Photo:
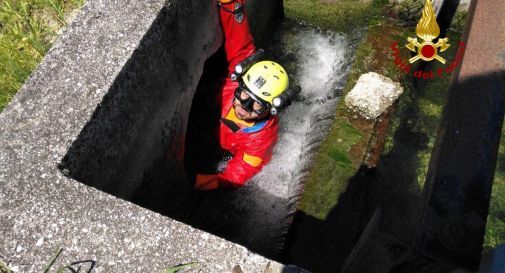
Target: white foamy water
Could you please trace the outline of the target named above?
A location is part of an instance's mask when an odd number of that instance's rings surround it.
[[[349,61],[345,58],[349,57],[347,41],[341,35],[320,33],[315,30],[298,31],[291,40],[289,47],[296,56],[296,66],[298,70],[294,75],[290,75],[290,83],[297,82],[302,89],[302,100],[295,102],[280,115],[279,140],[275,148],[272,160],[249,184],[259,188],[273,196],[285,199],[290,198],[293,192],[299,187],[296,177],[301,175],[308,162],[315,152],[307,148],[309,144],[317,147],[326,134],[333,116],[338,98],[336,92],[343,87]]]

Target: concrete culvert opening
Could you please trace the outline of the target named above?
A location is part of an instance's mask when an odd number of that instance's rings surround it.
[[[203,73],[205,61],[211,56],[210,63],[222,56],[223,52],[218,50],[222,43],[221,29],[215,3],[202,4],[191,1],[178,1],[168,8],[163,8],[129,59],[123,66],[108,89],[107,93],[70,147],[58,166],[62,173],[75,180],[154,211],[197,227],[203,227],[199,218],[189,218],[196,196],[191,180],[187,175],[185,167],[185,142],[188,141],[187,130],[192,104],[198,109],[199,99],[193,101],[199,82],[206,83],[207,72],[217,71],[214,64]],[[260,15],[267,18],[254,18],[251,22],[258,22],[253,33],[264,36],[261,40],[265,41],[277,19],[274,9],[283,7],[271,5]],[[206,228],[206,230],[251,248],[247,243],[221,232]],[[253,14],[256,7],[265,10],[264,1],[248,1]],[[205,97],[201,102],[207,105],[211,105]],[[217,78],[216,73],[210,78]],[[271,22],[270,26],[264,22]]]
[[[267,257],[278,258],[280,253],[309,169],[311,157],[324,137],[333,115],[338,96],[347,75],[351,51],[345,38],[339,35],[312,30],[294,23],[285,27],[273,42],[275,46],[266,48],[270,55],[288,70],[291,84],[301,84],[304,96],[280,116],[279,138],[272,161],[244,187],[236,191],[197,193],[192,189],[193,164],[212,158],[199,158],[203,150],[213,150],[218,144],[198,146],[198,135],[219,125],[219,105],[215,103],[219,85],[226,75],[223,50],[218,50],[222,42],[217,14],[214,9],[204,5],[192,5],[182,0],[178,9],[163,10],[110,87],[107,94],[68,151],[58,167],[64,174],[80,182],[242,245]],[[272,34],[266,26],[255,27],[253,22],[265,20],[251,19],[251,26],[256,40],[264,42],[268,39],[256,39],[261,32]],[[251,6],[258,5],[263,1],[250,1]]]

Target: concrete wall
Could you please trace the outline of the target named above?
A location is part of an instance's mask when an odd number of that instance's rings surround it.
[[[159,175],[168,180],[181,175],[184,135],[192,97],[202,71],[204,61],[222,44],[215,1],[184,0],[162,1],[137,1],[89,0],[10,104],[0,115],[0,256],[15,272],[41,272],[57,248],[64,248],[53,269],[75,262],[92,269],[88,272],[158,272],[164,268],[184,262],[199,261],[200,272],[230,272],[239,265],[246,272],[278,272],[290,269],[249,252],[244,248],[109,195],[92,187],[108,191],[120,197],[127,197],[147,177]],[[163,173],[149,171],[153,169],[170,171]]]
[[[191,102],[203,68],[203,63],[220,45],[222,41],[216,10],[210,3],[199,4],[195,1],[173,1],[166,7],[161,8],[154,20],[125,64],[115,77],[90,119],[70,148],[59,166],[65,174],[81,182],[93,186],[122,198],[129,198],[144,180],[150,180],[145,183],[162,180],[169,183],[152,184],[152,192],[161,192],[159,187],[177,186],[177,181],[184,181],[183,161],[184,153],[184,138]]]
[[[282,21],[284,17],[283,4],[283,0],[255,0],[251,1],[247,1],[245,9],[248,16],[252,34],[254,38],[255,45],[260,48],[266,48],[273,39],[274,32],[280,21]]]

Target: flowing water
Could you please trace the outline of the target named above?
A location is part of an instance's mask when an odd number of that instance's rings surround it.
[[[288,71],[292,85],[298,84],[302,89],[301,98],[280,114],[279,140],[275,148],[272,160],[250,183],[256,185],[275,196],[283,198],[290,195],[296,190],[301,181],[296,181],[305,176],[309,160],[324,137],[331,123],[340,91],[343,87],[348,70],[349,56],[347,40],[343,36],[332,33],[322,33],[318,30],[301,28],[288,33],[284,33],[284,37],[279,46],[284,53],[284,59],[288,59],[284,63],[282,56],[280,61],[288,67]],[[294,59],[290,62],[289,57],[294,55]]]

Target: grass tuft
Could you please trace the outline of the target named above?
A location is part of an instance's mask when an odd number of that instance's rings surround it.
[[[487,251],[505,244],[505,136],[505,125],[502,129],[502,134],[500,142],[499,152],[492,191],[490,204],[486,227],[486,231],[484,239],[484,250]]]
[[[198,265],[198,262],[192,262],[188,263],[179,265],[166,269],[159,273],[175,273],[179,271],[184,269],[191,268]]]
[[[57,36],[58,31],[67,24],[65,16],[84,4],[84,0],[2,0],[0,6],[0,112],[6,106],[35,68],[52,45]]]
[[[0,273],[13,273],[13,271],[7,267],[7,266],[4,262],[0,260]]]

